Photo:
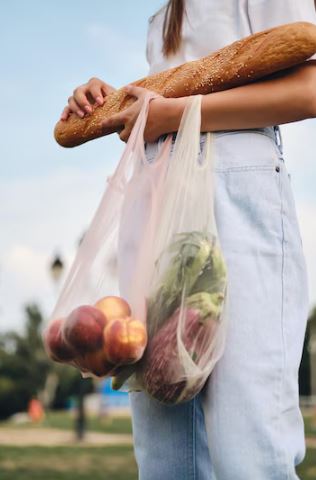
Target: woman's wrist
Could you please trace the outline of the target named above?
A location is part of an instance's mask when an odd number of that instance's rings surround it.
[[[188,99],[188,97],[181,97],[177,98],[168,98],[165,106],[166,110],[166,124],[168,129],[169,130],[163,133],[168,133],[178,131],[183,113]]]
[[[153,141],[161,135],[170,133],[178,130],[183,112],[187,101],[187,97],[171,98],[159,97],[151,101],[148,123],[151,127],[150,130],[155,138],[150,140]]]

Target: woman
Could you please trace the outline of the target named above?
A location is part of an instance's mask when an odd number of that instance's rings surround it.
[[[207,131],[215,131],[216,175],[215,212],[220,240],[227,263],[230,288],[230,317],[225,349],[203,389],[192,401],[176,406],[164,406],[143,392],[130,392],[135,454],[141,480],[293,480],[298,478],[295,468],[305,457],[304,424],[299,406],[298,387],[298,374],[308,313],[308,292],[306,266],[289,177],[286,170],[278,125],[316,116],[316,62],[311,60],[302,65],[253,84],[202,96],[201,149]],[[316,23],[313,0],[169,0],[149,21],[146,53],[150,67],[149,74],[201,57],[249,34],[284,23],[302,20]],[[168,132],[177,132],[187,98],[169,99],[161,97],[151,100],[145,132],[147,160],[153,162],[157,148]],[[101,103],[114,88],[99,79],[93,79],[75,90],[62,114],[64,120],[72,111],[83,117],[91,112],[90,101]],[[138,99],[131,107],[103,123],[118,126],[121,140],[127,141],[142,104],[145,89],[129,86],[128,91]]]

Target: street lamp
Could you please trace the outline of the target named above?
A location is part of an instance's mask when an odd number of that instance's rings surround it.
[[[48,408],[50,407],[56,391],[58,384],[58,377],[56,371],[53,369],[48,373],[43,390],[41,394],[42,400],[45,407]],[[59,254],[55,254],[52,259],[49,265],[49,269],[50,275],[53,281],[56,288],[56,294],[57,292],[58,285],[64,269],[64,264]]]
[[[52,261],[50,266],[50,270],[51,276],[56,285],[57,284],[58,284],[62,275],[64,268],[64,264],[59,254],[55,254]]]

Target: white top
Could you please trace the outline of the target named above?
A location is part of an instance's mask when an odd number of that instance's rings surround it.
[[[233,42],[253,33],[286,23],[298,21],[306,21],[316,24],[316,14],[314,0],[184,0],[188,16],[184,15],[182,30],[182,43],[178,52],[167,59],[162,55],[162,26],[167,3],[157,12],[148,19],[146,55],[149,66],[149,75],[207,55]],[[316,53],[312,58],[316,58]]]

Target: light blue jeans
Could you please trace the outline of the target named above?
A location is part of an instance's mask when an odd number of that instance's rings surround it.
[[[295,468],[305,457],[304,423],[299,406],[298,375],[308,314],[308,291],[306,266],[289,175],[285,167],[279,127],[268,127],[263,129],[224,131],[215,133],[215,213],[220,241],[228,267],[229,297],[229,325],[224,353],[217,363],[202,391],[191,401],[175,406],[166,406],[151,398],[145,392],[130,392],[135,455],[141,480],[298,480]],[[154,161],[156,150],[165,137],[154,144],[146,144],[147,161]],[[202,132],[201,151],[206,137]]]

